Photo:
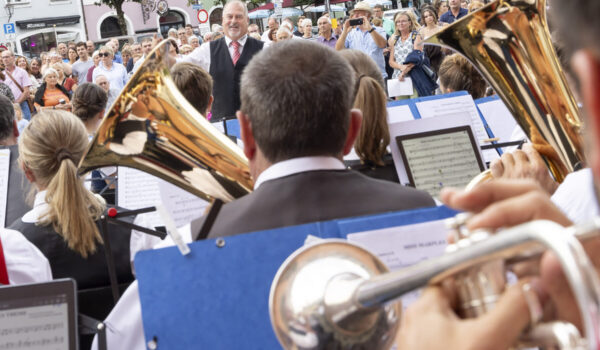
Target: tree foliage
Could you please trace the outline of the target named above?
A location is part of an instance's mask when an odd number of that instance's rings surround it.
[[[96,5],[101,5],[103,4],[116,11],[118,23],[122,35],[127,35],[127,28],[125,20],[124,13],[122,7],[123,3],[127,2],[131,2],[142,3],[142,0],[101,0],[98,2],[96,2]]]

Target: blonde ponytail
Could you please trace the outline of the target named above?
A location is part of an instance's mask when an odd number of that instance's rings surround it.
[[[88,142],[86,129],[80,119],[68,112],[51,110],[45,110],[37,114],[25,130],[19,141],[20,161],[33,173],[37,187],[46,189],[46,201],[49,206],[48,210],[42,216],[37,224],[44,225],[52,224],[54,230],[61,235],[71,249],[86,257],[96,251],[96,243],[103,243],[95,222],[104,211],[104,203],[84,187],[82,180],[77,175],[77,164],[85,151]]]

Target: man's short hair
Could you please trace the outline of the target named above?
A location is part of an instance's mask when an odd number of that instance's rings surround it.
[[[192,25],[188,23],[188,24],[185,25],[186,28],[193,28],[193,26]]]
[[[312,20],[307,18],[307,19],[302,20],[301,25],[303,28],[307,25],[311,25],[312,27]]]
[[[81,47],[87,48],[87,46],[85,42],[79,41],[81,42],[78,42],[75,46],[76,48]]]
[[[183,62],[175,65],[171,71],[171,76],[176,86],[192,106],[202,114],[206,112],[209,104],[213,86],[213,82],[211,76],[204,70],[196,64]]]
[[[15,113],[13,105],[11,101],[4,95],[0,95],[0,141],[5,140],[13,134],[14,122]]]
[[[326,16],[321,16],[317,21],[317,23],[323,19],[326,19],[329,24],[331,25],[332,23],[330,17]]]
[[[241,111],[247,115],[252,125],[252,132],[258,146],[268,160],[273,163],[292,158],[307,156],[338,156],[342,153],[348,130],[350,117],[350,110],[353,103],[354,75],[348,63],[327,46],[303,40],[287,40],[262,51],[254,57],[244,71],[241,81]]]
[[[148,37],[146,37],[142,39],[141,42],[142,44],[148,42],[152,42],[152,38]]]
[[[384,9],[383,5],[379,4],[377,4],[372,8],[376,9],[375,8],[379,9],[383,11]]]

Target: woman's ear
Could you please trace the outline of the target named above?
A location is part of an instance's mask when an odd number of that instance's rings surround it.
[[[27,179],[30,183],[35,183],[36,181],[35,175],[33,173],[30,168],[28,168],[25,164],[21,162],[21,168]]]

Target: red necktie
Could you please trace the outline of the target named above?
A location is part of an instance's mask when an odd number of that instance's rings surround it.
[[[233,45],[234,50],[233,54],[232,59],[234,66],[235,66],[241,55],[239,51],[240,44],[236,41],[232,41],[231,44],[232,47]]]

